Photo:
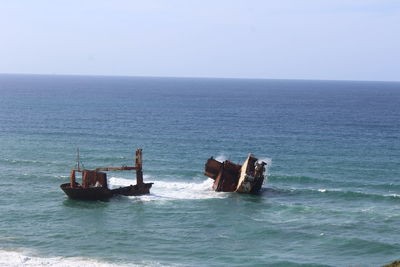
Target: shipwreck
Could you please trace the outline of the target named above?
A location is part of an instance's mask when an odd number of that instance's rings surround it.
[[[213,190],[217,191],[228,192],[249,193],[253,194],[259,192],[263,184],[265,178],[264,174],[267,163],[263,161],[260,161],[250,153],[245,161],[242,165],[236,164],[228,160],[221,162],[213,158],[208,159],[205,165],[205,170],[204,174],[214,180],[213,186]]]
[[[69,197],[73,199],[88,200],[105,200],[117,195],[132,196],[136,196],[145,194],[149,194],[151,188],[153,183],[143,183],[142,160],[142,149],[136,149],[136,155],[135,166],[107,167],[102,167],[91,170],[81,168],[81,165],[79,157],[79,151],[78,149],[77,162],[77,168],[72,169],[70,175],[70,182],[60,185],[60,187],[65,193]],[[136,170],[136,184],[134,185],[112,189],[108,187],[106,171],[128,171],[131,170]],[[80,172],[82,175],[82,184],[79,184],[76,180],[76,173]]]

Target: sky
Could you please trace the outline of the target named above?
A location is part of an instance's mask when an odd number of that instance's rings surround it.
[[[283,79],[373,80],[386,81],[400,81],[400,0],[262,0],[214,0],[182,1],[168,0],[70,0],[66,1],[42,0],[0,0],[0,73],[60,74],[146,76],[248,78]]]

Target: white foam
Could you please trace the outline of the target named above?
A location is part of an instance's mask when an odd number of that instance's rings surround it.
[[[53,266],[57,267],[76,266],[83,267],[87,266],[104,267],[108,267],[117,266],[117,265],[106,263],[101,262],[93,259],[77,258],[53,257],[47,258],[28,256],[22,253],[14,251],[0,251],[0,266],[5,267],[38,266]]]
[[[227,157],[223,154],[221,154],[219,155],[214,159],[220,162],[225,162],[223,161],[227,160]]]
[[[55,177],[58,178],[63,178],[61,179],[69,178],[69,176],[67,175],[62,175],[56,174]]]
[[[214,192],[212,189],[213,179],[208,179],[200,183],[190,182],[182,182],[159,180],[152,179],[148,177],[145,177],[145,181],[154,183],[150,191],[150,194],[137,197],[130,197],[133,198],[139,198],[144,201],[163,200],[197,199],[225,198],[227,195],[227,193],[219,192]],[[128,186],[136,182],[132,179],[128,179],[117,177],[111,177],[109,180],[110,187],[114,188],[122,186]]]
[[[260,163],[263,162],[267,163],[265,167],[266,168],[266,172],[267,176],[269,173],[269,169],[272,165],[272,158],[262,158],[258,159],[259,164]]]

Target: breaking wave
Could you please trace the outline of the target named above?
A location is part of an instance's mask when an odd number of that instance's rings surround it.
[[[156,180],[151,177],[145,175],[144,180],[147,182],[152,182],[154,183],[150,191],[150,194],[136,197],[129,197],[132,198],[140,198],[140,200],[148,201],[159,200],[169,200],[192,199],[206,199],[225,198],[228,193],[220,192],[216,192],[212,190],[213,179],[208,179],[200,183],[192,182],[184,182]],[[128,186],[135,182],[134,180],[117,177],[111,177],[109,180],[109,184],[111,188],[116,188],[122,186]]]
[[[105,267],[112,267],[117,265],[107,263],[103,263],[99,261],[91,259],[79,258],[75,258],[53,257],[48,258],[36,257],[28,256],[19,252],[13,251],[0,251],[0,266],[9,267],[32,266],[57,266],[61,267],[70,266],[78,266],[82,267],[86,266]]]

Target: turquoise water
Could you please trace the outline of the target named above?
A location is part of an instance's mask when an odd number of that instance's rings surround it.
[[[12,262],[0,261],[4,265],[28,263],[42,264],[51,259],[70,265],[82,265],[81,259],[103,264],[159,266],[377,266],[400,259],[400,83],[267,80],[201,79],[57,76],[0,75],[0,256]],[[70,169],[74,166],[77,146],[86,168],[132,164],[135,148],[143,148],[145,181],[155,182],[150,195],[139,197],[118,197],[106,202],[85,202],[69,200],[59,188],[59,184],[67,182]],[[260,195],[246,195],[212,192],[210,181],[203,174],[204,162],[211,156],[242,163],[248,152],[272,162],[268,179]],[[132,183],[134,172],[112,172],[107,175],[113,187]]]

